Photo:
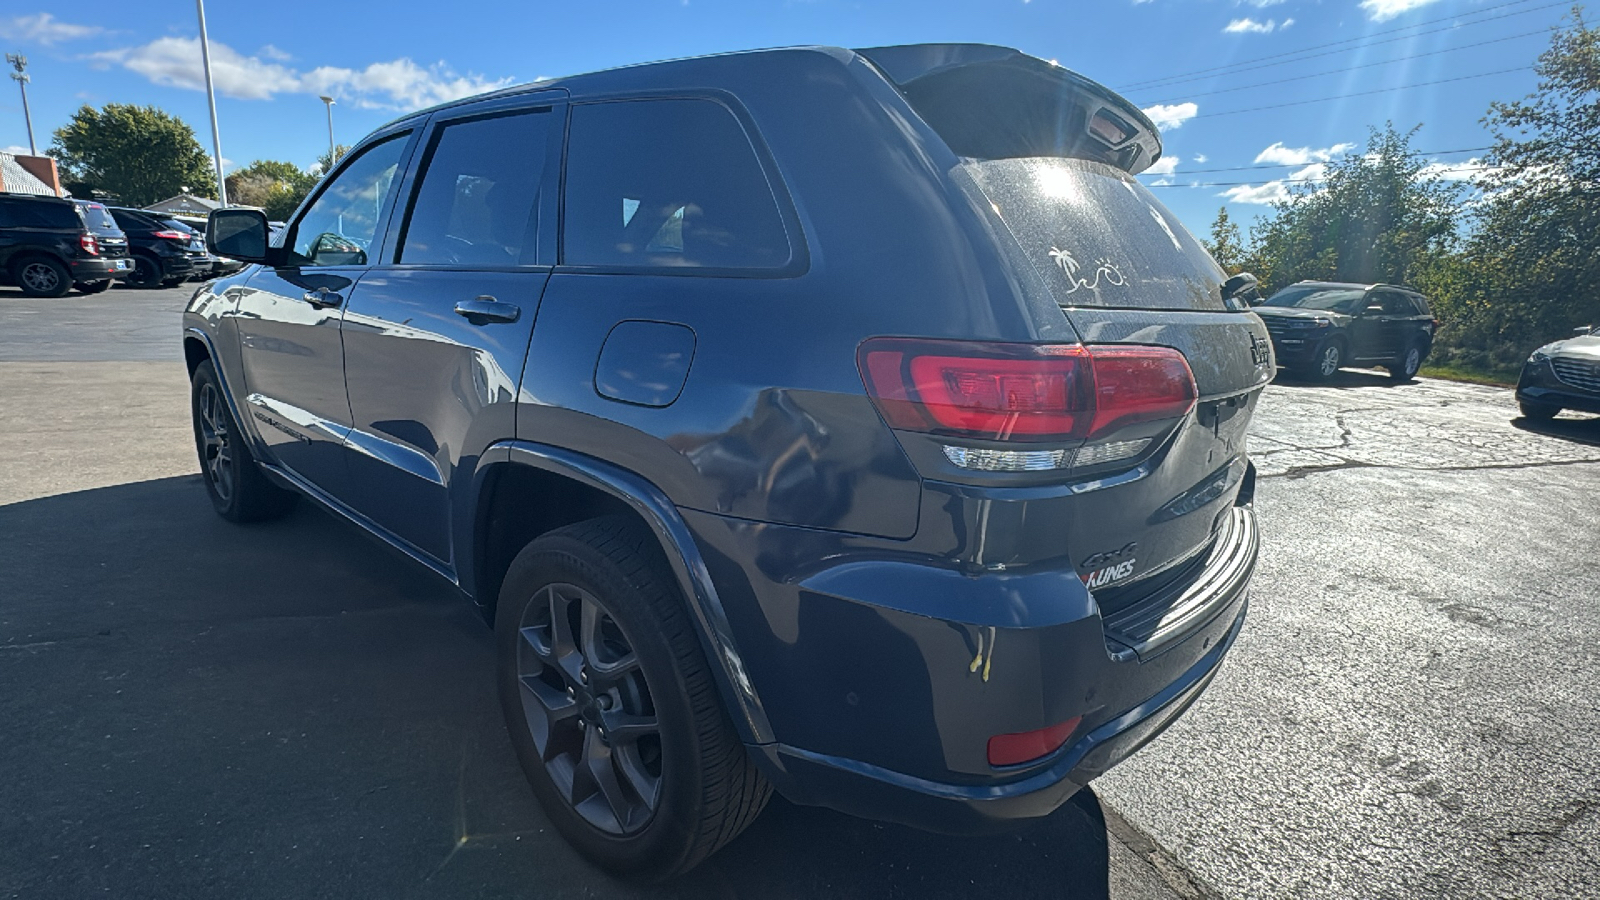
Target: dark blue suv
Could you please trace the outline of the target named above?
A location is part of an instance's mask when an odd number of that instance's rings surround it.
[[[498,633],[501,698],[513,745],[549,818],[584,854],[609,869],[657,879],[688,870],[751,823],[774,788],[793,801],[944,831],[975,831],[1042,816],[1168,726],[1206,687],[1241,627],[1258,547],[1246,429],[1274,369],[1267,333],[1201,246],[1133,176],[1161,156],[1156,128],[1129,102],[1066,69],[1001,47],[941,44],[871,49],[794,48],[643,65],[510,89],[405,116],[357,145],[275,238],[257,211],[219,210],[207,225],[212,252],[254,264],[198,292],[184,319],[196,438],[208,491],[220,515],[239,522],[274,516],[305,496],[435,571],[483,609]]]

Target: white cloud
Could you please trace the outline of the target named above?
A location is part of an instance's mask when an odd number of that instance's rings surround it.
[[[1326,148],[1317,149],[1308,147],[1294,148],[1285,147],[1282,142],[1275,142],[1260,152],[1253,162],[1260,164],[1303,165],[1313,162],[1326,162],[1352,149],[1355,145],[1351,143],[1338,143]]]
[[[91,37],[104,33],[106,29],[100,26],[79,25],[56,21],[50,13],[39,13],[32,15],[0,20],[0,37],[35,42],[45,45]]]
[[[1159,104],[1143,109],[1143,113],[1160,129],[1165,130],[1178,128],[1186,121],[1197,115],[1198,109],[1197,104],[1190,102],[1176,104]]]
[[[0,153],[4,153],[12,155],[20,155],[24,156],[31,155],[31,151],[29,147],[18,145],[10,145],[0,149]]]
[[[1232,20],[1223,28],[1223,33],[1240,34],[1269,34],[1276,30],[1277,24],[1275,20],[1269,19],[1263,22],[1248,17]]]
[[[1312,182],[1319,182],[1325,177],[1327,165],[1317,162],[1306,166],[1283,178],[1270,181],[1260,185],[1243,185],[1231,187],[1219,195],[1239,204],[1268,205],[1288,201],[1291,197],[1291,187],[1299,183]]]
[[[1287,18],[1280,24],[1280,30],[1286,30],[1292,26],[1295,23],[1295,19],[1291,18]]]
[[[1453,163],[1434,161],[1424,166],[1420,173],[1424,177],[1436,177],[1446,181],[1471,181],[1481,176],[1499,171],[1499,167],[1484,164],[1479,158],[1475,157],[1462,162]]]
[[[1244,0],[1245,3],[1260,9],[1267,8],[1273,6],[1280,5],[1287,0]]]
[[[1163,156],[1141,174],[1154,175],[1170,175],[1174,173],[1175,169],[1179,162],[1179,158],[1174,156]]]
[[[1194,162],[1198,164],[1203,164],[1208,161],[1208,157],[1203,154],[1197,154],[1194,158]]]
[[[1438,0],[1361,0],[1359,7],[1366,12],[1370,20],[1376,22],[1385,22],[1412,10],[1421,8],[1440,1]]]
[[[262,57],[280,60],[286,55],[269,45],[257,56],[245,56],[225,44],[210,43],[213,83],[220,93],[240,99],[271,99],[279,93],[316,95],[328,94],[362,108],[416,109],[507,85],[512,79],[489,80],[475,75],[460,75],[441,62],[425,68],[408,58],[370,64],[363,69],[324,66],[305,72]],[[198,38],[163,37],[145,45],[92,54],[92,59],[101,63],[119,65],[160,85],[203,91],[204,79]]]

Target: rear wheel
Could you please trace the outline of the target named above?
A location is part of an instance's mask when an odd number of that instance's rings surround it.
[[[126,281],[129,286],[140,288],[154,288],[161,283],[162,267],[158,260],[153,257],[143,254],[135,254],[134,259],[134,268],[127,277]]]
[[[1401,356],[1387,366],[1394,380],[1404,382],[1414,379],[1420,367],[1424,350],[1420,344],[1412,343]]]
[[[1321,346],[1304,373],[1308,380],[1315,381],[1325,381],[1333,376],[1343,362],[1343,344],[1337,340],[1332,340]]]
[[[1520,411],[1523,417],[1530,420],[1545,421],[1552,419],[1560,412],[1562,408],[1554,405],[1521,400],[1519,404]]]
[[[13,265],[11,275],[13,280],[22,290],[25,295],[36,297],[59,297],[64,295],[70,290],[72,283],[66,267],[59,261],[46,257],[30,257],[22,260]]]
[[[103,292],[110,288],[112,284],[112,279],[105,279],[96,281],[80,282],[74,285],[77,290],[84,294],[95,294]]]
[[[232,414],[212,362],[207,360],[198,365],[192,380],[191,398],[194,433],[203,480],[214,507],[223,518],[236,522],[260,521],[281,516],[293,507],[298,495],[272,483],[255,462]]]
[[[506,574],[496,610],[500,698],[513,747],[548,817],[574,847],[599,867],[642,879],[663,880],[692,868],[746,828],[764,807],[771,789],[750,761],[719,700],[712,673],[652,534],[624,517],[605,517],[555,530],[533,541],[518,554]]]

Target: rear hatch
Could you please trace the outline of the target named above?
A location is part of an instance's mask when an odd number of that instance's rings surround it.
[[[1061,311],[1092,355],[1100,347],[1131,355],[1179,352],[1193,376],[1193,402],[1146,416],[1114,416],[1103,430],[1104,408],[1073,448],[1072,462],[1054,465],[1038,456],[1033,471],[996,473],[994,483],[1059,488],[1030,494],[1013,563],[1024,565],[1067,554],[1103,605],[1133,602],[1189,567],[1232,522],[1231,508],[1246,477],[1245,435],[1261,390],[1274,372],[1265,326],[1241,301],[1222,298],[1223,272],[1181,223],[1133,175],[1149,167],[1162,153],[1157,130],[1135,106],[1099,85],[1051,63],[1002,48],[973,45],[942,45],[862,50],[960,159],[949,175],[990,223],[1020,279],[1048,297],[1043,315]],[[1135,371],[1132,378],[1093,380],[1101,404],[1120,402],[1114,393],[1147,387]],[[985,447],[1020,446],[1014,433]],[[1047,441],[1030,446],[1068,448]]]
[[[95,242],[101,256],[114,259],[128,257],[128,240],[107,208],[102,204],[90,202],[79,202],[75,204],[86,228],[95,238]]]

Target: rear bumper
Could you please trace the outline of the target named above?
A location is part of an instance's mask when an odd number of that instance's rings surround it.
[[[99,281],[109,279],[126,277],[132,270],[133,264],[130,258],[112,258],[97,257],[68,260],[72,279],[75,283]]]
[[[771,726],[773,742],[748,746],[775,787],[791,801],[953,834],[978,832],[1049,814],[1090,781],[1158,735],[1203,692],[1242,626],[1259,544],[1249,507],[1206,508],[1224,524],[1203,563],[1158,599],[1166,613],[1140,599],[1105,617],[1075,569],[970,573],[940,569],[935,562],[845,537],[683,511],[730,618],[739,655]],[[1062,747],[1033,761],[1003,768],[988,764],[989,738],[1045,728],[1076,718],[1081,722]]]

